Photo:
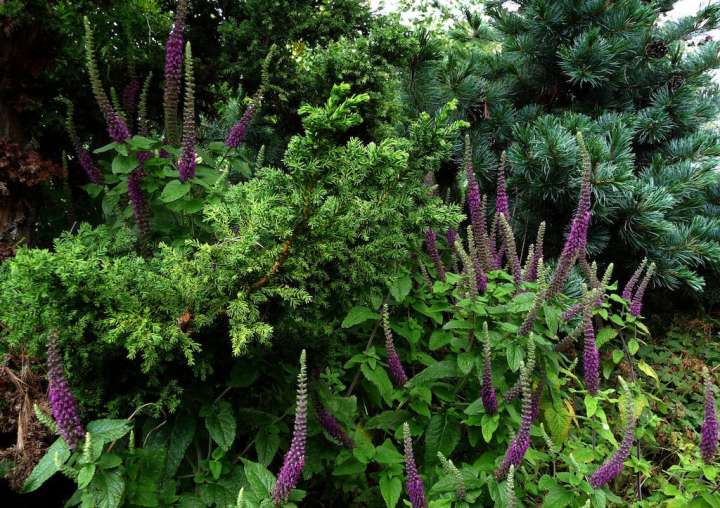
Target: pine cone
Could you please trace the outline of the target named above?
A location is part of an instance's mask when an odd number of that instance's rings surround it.
[[[668,81],[668,87],[671,92],[675,92],[684,84],[685,78],[680,74],[673,74]]]
[[[661,40],[656,39],[648,43],[645,48],[645,54],[650,58],[661,58],[665,56],[668,51],[668,47],[666,42]]]

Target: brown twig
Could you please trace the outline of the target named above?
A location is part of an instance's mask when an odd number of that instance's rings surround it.
[[[271,277],[277,273],[282,267],[288,258],[290,253],[290,249],[294,241],[295,235],[293,234],[283,245],[281,251],[273,265],[267,274],[262,277],[250,287],[249,292],[253,292],[265,286],[269,282]]]

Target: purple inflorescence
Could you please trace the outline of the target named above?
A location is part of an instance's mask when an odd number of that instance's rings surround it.
[[[510,220],[509,209],[509,201],[507,191],[504,168],[505,166],[505,153],[503,152],[498,169],[496,197],[496,215],[504,215],[508,221]]]
[[[408,424],[406,422],[403,426],[404,442],[404,448],[406,475],[406,487],[412,508],[427,508],[427,501],[425,495],[423,482],[418,473],[412,446],[412,440]]]
[[[632,298],[630,306],[630,313],[635,317],[639,316],[642,310],[642,306],[644,294],[650,280],[651,279],[655,269],[655,264],[651,263],[646,272],[641,282]]]
[[[450,228],[446,233],[446,239],[449,246],[453,252],[454,253],[456,253],[455,244],[455,242],[457,238],[457,233],[454,229]]]
[[[390,374],[396,386],[401,387],[407,383],[408,379],[398,355],[395,349],[392,333],[390,327],[388,306],[384,304],[382,314],[383,327],[386,339],[386,350]]]
[[[718,445],[718,423],[716,411],[716,403],[712,389],[712,384],[709,373],[706,369],[705,374],[705,393],[704,416],[701,432],[700,450],[704,462],[710,463],[714,457],[716,453]]]
[[[298,376],[298,383],[294,429],[290,447],[284,457],[283,465],[278,475],[272,494],[273,502],[277,505],[287,502],[289,495],[299,481],[305,462],[305,452],[307,432],[307,385],[306,354],[304,349],[300,357],[300,372]]]
[[[78,145],[76,148],[76,152],[78,156],[78,160],[80,165],[86,173],[90,181],[95,184],[101,184],[103,180],[102,174],[95,164],[89,152],[85,149]]]
[[[316,400],[315,403],[315,408],[319,423],[324,430],[334,439],[348,448],[352,448],[354,444],[352,440],[344,430],[336,418],[328,411]]]
[[[108,132],[111,138],[117,143],[124,143],[130,136],[129,130],[126,124],[118,114],[114,112],[109,112],[106,116]]]
[[[484,334],[485,336],[483,354],[484,352],[484,359],[481,394],[483,405],[487,413],[491,415],[497,413],[497,396],[492,381],[491,349],[489,335],[487,329],[487,322],[484,325]]]
[[[635,426],[634,407],[633,409],[632,399],[628,393],[628,406],[626,412],[627,423],[620,447],[611,458],[593,473],[589,480],[590,485],[594,488],[598,488],[612,481],[622,470],[624,466],[624,462],[629,457],[632,445]]]
[[[249,125],[257,110],[257,104],[253,99],[253,102],[249,104],[240,120],[232,126],[228,133],[224,144],[229,148],[237,148],[245,141]]]
[[[583,362],[584,380],[587,390],[593,395],[597,394],[599,387],[599,353],[597,347],[595,335],[592,320],[591,312],[586,312],[584,318],[584,345]]]
[[[166,42],[166,53],[164,71],[165,81],[164,92],[165,134],[171,144],[175,145],[177,141],[177,113],[180,94],[180,86],[182,78],[183,55],[185,20],[187,9],[187,0],[179,0],[172,29]]]
[[[123,107],[128,119],[133,119],[136,109],[141,86],[139,79],[133,77],[126,85],[123,91]]]
[[[445,270],[437,246],[437,236],[434,230],[428,229],[425,235],[425,242],[427,251],[431,258],[436,268],[438,278],[443,281],[445,280]]]
[[[502,479],[506,476],[511,465],[518,467],[521,463],[530,445],[530,432],[532,421],[532,396],[529,383],[530,383],[528,370],[523,366],[523,370],[521,374],[521,381],[523,398],[522,403],[521,421],[519,430],[515,437],[510,444],[503,460],[495,473],[495,477],[498,481]]]
[[[57,337],[52,336],[48,345],[47,362],[49,389],[49,399],[53,417],[57,425],[60,434],[71,449],[75,448],[78,443],[84,436],[84,429],[79,415],[76,401],[65,378],[62,357],[57,345]]]
[[[623,291],[622,296],[627,302],[631,302],[635,287],[644,269],[647,262],[647,258],[644,258],[641,263],[628,281]]]

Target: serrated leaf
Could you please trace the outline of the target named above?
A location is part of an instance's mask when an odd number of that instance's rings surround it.
[[[458,368],[463,375],[469,374],[473,367],[475,358],[471,352],[461,352],[457,357]]]
[[[638,351],[640,346],[639,347],[639,342],[635,339],[631,339],[628,343],[628,350],[631,355],[635,355]]]
[[[67,461],[71,454],[70,450],[64,439],[59,438],[51,445],[27,478],[22,488],[22,492],[26,493],[34,491],[40,487],[43,483],[59,471],[57,464],[62,465]]]
[[[640,360],[638,364],[638,368],[644,373],[648,376],[653,378],[659,386],[660,381],[658,376],[654,369],[648,364],[644,360]]]
[[[101,470],[97,471],[89,487],[91,494],[95,501],[97,508],[116,508],[120,506],[125,489],[125,482],[120,469],[116,468],[108,471]]]
[[[460,439],[461,431],[459,422],[452,417],[446,414],[435,414],[431,418],[429,423],[425,431],[425,463],[428,464],[437,461],[437,451],[441,451],[444,455],[449,456],[457,445]]]
[[[273,459],[279,447],[280,440],[275,428],[271,427],[262,427],[259,431],[256,437],[255,446],[259,463],[267,467]]]
[[[259,499],[269,498],[272,492],[276,479],[274,475],[264,466],[246,459],[242,459],[245,475],[251,490]]]
[[[392,442],[387,438],[381,445],[375,448],[375,456],[374,454],[375,461],[381,464],[399,464],[404,462],[404,455],[400,453]]]
[[[455,361],[449,360],[444,360],[430,365],[409,380],[408,385],[409,387],[416,386],[430,382],[439,379],[449,378],[458,376],[457,365]]]
[[[409,293],[412,288],[412,280],[408,274],[404,274],[393,281],[390,287],[390,292],[394,299],[398,302],[402,302]]]
[[[600,329],[597,334],[596,339],[597,348],[599,349],[605,344],[616,337],[619,333],[618,330],[612,327],[607,326]]]
[[[167,203],[173,202],[183,197],[191,191],[191,184],[186,182],[186,183],[181,182],[178,180],[172,180],[166,184],[161,194],[160,199],[162,202]]]
[[[124,436],[131,430],[132,426],[127,419],[101,419],[92,421],[87,426],[87,432],[91,433],[94,440],[99,440],[105,442],[110,442],[121,438]]]
[[[368,363],[363,363],[361,366],[361,371],[366,379],[376,386],[382,397],[387,400],[391,397],[393,389],[391,380],[384,368],[377,366],[373,370]]]
[[[452,335],[448,332],[442,329],[438,329],[433,331],[430,337],[429,344],[430,351],[434,351],[450,343],[452,339]]]
[[[592,417],[596,413],[598,406],[598,399],[589,394],[585,395],[584,402],[586,410],[586,417]]]
[[[193,438],[196,428],[196,419],[186,414],[182,414],[176,418],[171,432],[167,449],[164,471],[164,478],[169,479],[174,476]]]
[[[557,444],[563,443],[567,438],[570,428],[570,416],[567,412],[564,407],[560,406],[559,409],[552,405],[548,405],[544,411],[544,416],[545,422],[554,442]]]
[[[117,154],[114,158],[111,165],[111,169],[114,174],[128,174],[134,170],[138,166],[139,162],[135,156],[130,156]]]
[[[205,425],[212,439],[224,450],[228,450],[234,441],[236,432],[236,421],[232,411],[232,407],[228,401],[220,401],[202,412],[205,417]]]
[[[490,443],[491,440],[494,433],[497,429],[499,425],[499,415],[492,415],[485,414],[482,418],[481,423],[481,427],[483,438],[486,443]]]
[[[395,508],[400,498],[402,490],[402,483],[400,479],[396,477],[390,477],[382,475],[379,483],[381,494],[387,508]]]
[[[84,464],[80,469],[77,479],[77,485],[79,489],[83,489],[87,487],[92,480],[95,474],[96,468],[96,464]]]
[[[343,321],[341,326],[344,328],[348,328],[364,322],[368,320],[377,320],[380,316],[375,312],[364,306],[354,306],[348,313]]]

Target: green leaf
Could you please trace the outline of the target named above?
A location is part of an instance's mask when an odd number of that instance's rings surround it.
[[[176,418],[171,432],[167,449],[164,471],[164,478],[168,479],[174,476],[194,436],[196,428],[196,419],[186,414],[182,414]]]
[[[135,151],[142,150],[148,150],[152,149],[155,143],[156,142],[151,139],[139,135],[135,135],[130,139],[129,144],[131,149]]]
[[[494,433],[497,429],[499,425],[499,414],[492,415],[484,414],[481,421],[481,426],[483,438],[486,443],[490,443],[491,440]]]
[[[97,508],[116,508],[120,506],[125,489],[125,483],[120,469],[116,468],[111,470],[103,470],[97,471],[89,487],[91,494],[95,501]]]
[[[96,468],[96,464],[86,464],[80,468],[77,479],[77,485],[79,489],[83,489],[87,487],[93,478],[95,474]]]
[[[390,477],[382,475],[379,482],[381,494],[387,508],[395,508],[400,498],[402,490],[402,483],[400,479],[396,477]]]
[[[87,425],[87,432],[91,433],[94,440],[100,440],[107,443],[121,438],[127,434],[133,427],[127,419],[101,419],[99,420],[94,420]]]
[[[51,445],[27,478],[22,488],[22,492],[26,493],[34,491],[40,487],[43,483],[60,470],[57,464],[63,465],[69,458],[71,454],[70,450],[64,439],[59,438]]]
[[[461,352],[457,357],[458,368],[463,375],[469,374],[472,369],[474,365],[474,357],[473,353],[469,352]]]
[[[276,429],[273,427],[262,427],[256,436],[255,447],[257,454],[258,462],[267,467],[273,459],[279,447],[279,436]]]
[[[457,329],[474,329],[474,324],[470,321],[463,319],[452,319],[446,323],[442,328],[446,330]]]
[[[201,412],[201,416],[205,416],[205,425],[212,439],[224,450],[228,450],[234,441],[236,432],[236,421],[232,411],[232,407],[228,401],[219,401],[218,403],[208,408]]]
[[[276,480],[275,476],[264,466],[246,459],[242,459],[245,475],[250,487],[251,491],[255,494],[257,498],[261,499],[270,497]]]
[[[111,169],[113,173],[118,174],[128,174],[138,166],[139,162],[135,156],[129,156],[117,154],[114,158],[111,165]]]
[[[222,463],[219,461],[215,460],[211,460],[208,462],[208,466],[210,470],[212,476],[214,480],[218,480],[220,478],[222,471]]]
[[[459,422],[452,417],[446,414],[435,414],[431,418],[425,432],[425,462],[427,464],[437,461],[437,452],[441,451],[444,455],[449,456],[457,445],[460,439],[461,431]]]
[[[103,187],[99,185],[90,183],[83,186],[83,189],[87,192],[90,197],[95,198],[103,191]]]
[[[640,346],[639,347],[639,342],[635,339],[631,339],[628,343],[628,350],[631,355],[635,355],[638,351]]]
[[[571,419],[566,409],[562,406],[548,405],[544,410],[544,418],[551,436],[556,444],[560,444],[566,441],[571,425]]]
[[[387,400],[391,397],[393,389],[391,380],[384,368],[377,366],[374,370],[366,363],[361,364],[361,370],[365,378],[377,387],[382,397]]]
[[[392,285],[390,287],[390,292],[394,299],[398,302],[402,302],[406,297],[409,293],[412,288],[412,280],[408,274],[404,274],[393,281]]]
[[[519,371],[523,358],[523,349],[518,345],[514,343],[509,343],[506,350],[506,354],[508,365],[513,372]]]
[[[576,498],[576,494],[559,485],[554,485],[545,495],[542,506],[544,508],[562,508],[573,505]]]
[[[545,320],[546,324],[551,335],[555,335],[557,334],[561,316],[562,313],[558,307],[551,305],[547,304],[543,305]]]
[[[169,203],[177,200],[188,194],[191,188],[191,183],[183,183],[178,180],[172,180],[165,185],[165,186],[160,197],[160,200],[165,203]]]
[[[354,306],[348,313],[342,323],[342,328],[348,328],[364,322],[368,320],[377,320],[380,316],[375,312],[364,306]]]
[[[381,464],[399,464],[404,462],[404,456],[400,453],[389,439],[386,439],[379,447],[375,448],[375,460]]]
[[[430,337],[429,344],[430,350],[434,351],[450,343],[452,339],[452,335],[448,332],[442,329],[438,329],[433,331]]]
[[[457,377],[458,375],[457,365],[455,361],[449,360],[444,360],[430,365],[409,380],[408,385],[411,387],[416,386],[440,379]]]
[[[607,326],[600,329],[597,334],[596,339],[597,348],[599,349],[605,344],[616,337],[620,331],[612,327]]]
[[[104,153],[109,151],[115,149],[118,144],[114,142],[112,142],[108,144],[98,148],[92,151],[94,152],[91,153],[97,154]]]
[[[616,349],[612,351],[612,359],[615,364],[617,364],[622,360],[624,356],[624,352],[620,350]]]
[[[596,413],[598,406],[598,399],[589,394],[585,395],[584,402],[586,410],[586,417],[592,417]]]
[[[653,378],[656,382],[657,385],[659,385],[660,381],[658,376],[654,369],[648,364],[644,360],[640,360],[638,364],[638,368],[644,373],[648,376]]]

